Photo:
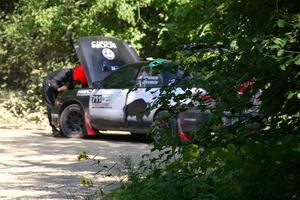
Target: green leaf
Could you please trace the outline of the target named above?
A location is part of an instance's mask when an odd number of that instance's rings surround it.
[[[279,49],[280,47],[280,45],[271,45],[270,48],[273,49]]]
[[[290,92],[288,95],[287,99],[290,100],[288,99],[294,98],[292,97],[296,94],[294,92]]]
[[[284,65],[280,65],[280,67],[284,72],[286,70],[286,66]]]
[[[300,99],[300,93],[297,94],[298,99]]]
[[[274,41],[274,43],[280,45],[282,47],[284,47],[286,44],[286,39],[279,38],[275,38]]]
[[[279,19],[277,22],[277,26],[281,28],[283,28],[284,27],[286,23],[285,20]]]
[[[237,149],[236,148],[234,144],[229,144],[228,143],[227,148],[229,152],[233,152]]]
[[[300,65],[300,56],[298,55],[295,59],[295,63],[296,65]]]
[[[293,151],[300,152],[300,145],[298,145],[292,149]]]
[[[281,48],[277,53],[278,58],[279,57],[283,56],[284,52],[283,48],[282,50]]]

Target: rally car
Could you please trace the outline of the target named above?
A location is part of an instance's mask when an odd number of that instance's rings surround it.
[[[96,134],[100,131],[105,130],[115,130],[128,131],[134,134],[146,134],[153,121],[162,113],[167,113],[169,109],[158,107],[149,109],[155,98],[159,96],[161,87],[174,83],[176,80],[176,74],[158,70],[157,74],[152,74],[151,72],[157,61],[142,61],[132,46],[125,42],[113,38],[98,36],[80,38],[75,45],[75,49],[84,70],[88,83],[88,87],[65,91],[58,96],[55,102],[55,106],[51,110],[51,119],[53,124],[60,129],[62,134],[67,137],[85,137]],[[195,109],[191,109],[181,114],[181,126],[184,132],[190,132],[196,129],[198,126],[207,121],[209,113]],[[163,60],[159,60],[161,66],[170,64],[170,62]],[[198,94],[205,95],[206,91],[202,89],[197,89]],[[178,92],[185,92],[177,88]]]

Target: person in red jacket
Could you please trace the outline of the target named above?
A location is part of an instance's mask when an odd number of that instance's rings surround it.
[[[53,72],[47,75],[43,80],[43,97],[47,107],[48,117],[49,123],[52,128],[52,132],[54,136],[59,134],[59,132],[56,128],[52,123],[51,116],[51,109],[55,104],[55,100],[58,94],[68,89],[73,89],[75,85],[80,84],[84,87],[85,86],[87,85],[87,80],[83,70],[82,65],[79,64],[73,68],[67,69],[60,69]]]

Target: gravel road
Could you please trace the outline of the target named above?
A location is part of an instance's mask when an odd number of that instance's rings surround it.
[[[87,195],[99,190],[95,187],[84,186],[80,184],[80,177],[90,178],[97,185],[103,187],[104,191],[108,191],[112,188],[104,186],[120,178],[120,172],[123,166],[118,164],[119,168],[112,169],[112,176],[106,176],[105,173],[95,174],[99,169],[98,166],[91,161],[77,161],[77,155],[82,151],[88,151],[90,155],[97,155],[101,165],[113,166],[116,162],[121,164],[125,157],[133,160],[133,163],[138,163],[141,155],[150,153],[151,145],[143,139],[136,139],[129,135],[122,134],[106,135],[91,139],[82,139],[56,138],[52,137],[49,131],[29,130],[20,130],[0,129],[0,199],[26,199],[30,200],[39,199],[84,199]]]

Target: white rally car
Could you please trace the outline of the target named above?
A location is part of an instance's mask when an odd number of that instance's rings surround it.
[[[175,82],[179,78],[175,73],[159,70],[163,66],[173,64],[164,60],[145,61],[141,61],[135,50],[128,43],[112,38],[98,36],[81,38],[75,46],[76,51],[87,77],[89,87],[66,91],[59,95],[56,101],[56,105],[51,109],[52,122],[60,129],[62,134],[67,137],[84,137],[97,134],[100,130],[117,130],[128,131],[134,134],[145,134],[152,123],[160,114],[169,112],[168,108],[163,108],[159,106],[155,108],[149,109],[155,99],[161,95],[160,88]],[[181,126],[184,132],[190,132],[194,130],[202,124],[207,121],[209,113],[201,111],[197,109],[190,109],[180,115],[181,121]],[[206,95],[206,93],[202,88],[197,91],[200,95]],[[183,93],[183,89],[177,88],[177,93]],[[153,73],[153,66],[155,66],[156,73]]]

